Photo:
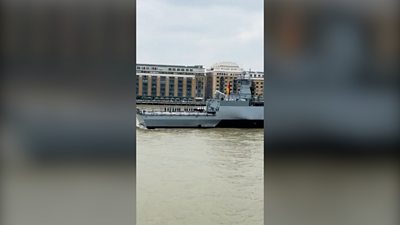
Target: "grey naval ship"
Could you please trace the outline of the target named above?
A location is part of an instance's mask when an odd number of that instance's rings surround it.
[[[249,79],[241,78],[237,80],[240,85],[240,89],[238,94],[233,96],[227,95],[221,92],[217,91],[216,92],[217,97],[206,101],[205,107],[194,107],[183,110],[179,108],[169,108],[167,107],[156,111],[154,110],[149,110],[137,109],[136,117],[139,125],[150,129],[153,128],[214,128],[219,127],[242,128],[262,128],[264,121],[264,104],[256,104],[251,92],[251,82]]]

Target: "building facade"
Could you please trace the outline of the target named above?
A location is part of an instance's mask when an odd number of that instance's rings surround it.
[[[254,97],[263,98],[264,82],[264,72],[246,71],[240,68],[238,64],[231,62],[221,62],[213,65],[207,70],[201,65],[188,66],[180,65],[139,64],[136,65],[136,95],[138,99],[184,99],[191,100],[196,98],[206,100],[204,99],[214,98],[217,91],[227,94],[238,94],[240,87],[237,81],[239,77],[246,77],[251,79],[252,83],[252,90]]]
[[[207,70],[206,75],[207,79],[206,80],[206,98],[212,98],[216,96],[216,91],[219,91],[225,94],[237,94],[240,89],[240,86],[237,81],[239,77],[243,76],[251,79],[252,83],[252,87],[253,93],[255,97],[263,97],[264,83],[264,73],[262,72],[246,71],[240,68],[238,64],[231,62],[222,62],[214,64],[211,68]]]
[[[137,98],[154,99],[169,99],[174,98],[185,99],[204,98],[205,94],[205,69],[200,65],[191,66],[173,65],[142,64],[141,64],[136,64],[136,73],[137,77],[136,82],[136,94]]]
[[[263,72],[247,71],[246,72],[246,73],[252,82],[252,86],[254,91],[254,96],[259,97],[263,97],[264,93],[264,74]]]
[[[220,62],[222,63],[217,63],[211,66],[211,68],[207,70],[206,74],[207,80],[206,94],[206,98],[211,98],[215,97],[215,94],[217,90],[223,93],[228,94],[228,86],[230,94],[236,93],[239,89],[237,82],[237,78],[245,72],[235,63],[231,62]]]

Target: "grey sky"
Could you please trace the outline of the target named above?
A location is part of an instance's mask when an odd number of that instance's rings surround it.
[[[141,63],[203,65],[209,66],[216,62],[231,61],[238,63],[242,68],[263,71],[263,0],[137,0],[137,62]]]

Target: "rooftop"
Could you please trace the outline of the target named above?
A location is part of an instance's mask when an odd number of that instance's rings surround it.
[[[203,65],[190,65],[192,66],[184,65],[176,65],[160,64],[145,64],[137,63],[136,66],[142,66],[159,67],[167,67],[184,68],[194,68],[199,69],[203,68]]]

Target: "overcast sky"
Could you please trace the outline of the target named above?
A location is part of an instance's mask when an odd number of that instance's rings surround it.
[[[242,68],[263,71],[263,0],[137,0],[137,63],[200,65],[210,66],[214,63],[224,61],[232,61],[238,63]]]

